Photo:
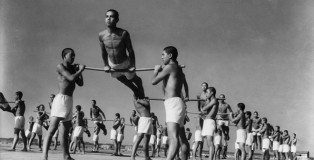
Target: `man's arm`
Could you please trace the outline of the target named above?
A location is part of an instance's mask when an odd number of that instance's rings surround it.
[[[231,117],[230,116],[230,121],[233,123],[237,124],[240,120],[242,117],[243,115],[244,117],[243,113],[238,114],[235,118]]]
[[[185,95],[184,100],[188,100],[189,98],[189,91],[188,84],[187,83],[185,74],[182,72],[183,76],[183,85],[185,93]]]
[[[187,114],[185,116],[186,122],[189,122],[190,120]]]
[[[76,82],[76,81],[79,77],[85,68],[85,65],[79,65],[79,69],[76,73],[72,74],[66,70],[64,66],[61,64],[60,63],[57,67],[57,69],[58,73],[59,73],[69,81],[72,82]]]
[[[102,113],[103,119],[103,120],[107,120],[106,119],[104,112],[99,108],[101,115]]]
[[[264,124],[259,132],[259,133],[263,133],[262,134],[266,131],[267,127],[267,124],[265,124],[265,126]]]
[[[92,108],[90,108],[90,118],[93,119]]]
[[[159,123],[157,116],[156,117],[156,122],[158,128],[160,124]]]
[[[216,104],[216,102],[214,101],[210,101],[209,103],[205,104],[206,105],[202,108],[202,112],[204,112],[208,110],[210,108]]]
[[[197,103],[198,111],[201,112],[201,101],[197,101]],[[199,99],[200,99],[200,95],[197,95],[196,98]]]
[[[135,55],[132,44],[131,40],[130,35],[126,30],[125,33],[125,42],[124,40],[126,47],[126,48],[128,52],[131,64],[131,67],[134,67],[135,70],[135,63],[136,65],[135,60]]]
[[[155,85],[157,84],[164,79],[165,79],[166,76],[168,76],[173,68],[171,66],[167,65],[163,68],[162,69],[160,65],[156,65],[154,69],[152,84]]]
[[[229,112],[233,113],[233,112],[229,104],[228,105],[227,110],[228,108]]]

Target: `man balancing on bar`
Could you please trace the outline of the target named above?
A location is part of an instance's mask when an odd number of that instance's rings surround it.
[[[111,72],[111,76],[118,79],[121,82],[130,88],[134,93],[136,99],[143,99],[145,96],[141,78],[136,75],[135,70],[135,56],[130,37],[129,32],[116,26],[119,20],[119,13],[115,10],[111,9],[106,12],[105,22],[108,28],[99,33],[99,39],[102,53],[102,57],[104,62],[104,70],[109,73],[111,69],[117,70],[115,72]]]

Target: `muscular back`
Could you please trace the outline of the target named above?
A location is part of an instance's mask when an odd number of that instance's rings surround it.
[[[151,117],[150,112],[150,104],[148,100],[137,100],[139,101],[134,100],[134,105],[136,110],[140,115],[140,117]]]
[[[124,30],[120,28],[118,28],[111,33],[108,32],[108,30],[103,30],[105,31],[100,32],[99,37],[100,42],[104,47],[108,55],[109,60],[113,63],[115,64],[119,64],[125,61],[128,57],[126,51],[126,42],[125,44],[127,37],[127,31]]]
[[[170,68],[170,72],[168,76],[163,80],[163,88],[165,96],[164,98],[166,99],[174,97],[181,97],[181,91],[183,83],[185,79],[185,77],[183,73],[181,68],[177,65],[179,64],[168,64]]]

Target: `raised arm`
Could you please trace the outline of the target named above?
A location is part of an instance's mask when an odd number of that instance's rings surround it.
[[[165,77],[169,75],[172,69],[171,66],[168,65],[163,68],[162,69],[160,65],[156,65],[154,69],[153,77],[152,79],[152,83],[153,85],[157,85],[158,83],[164,79],[165,79]]]
[[[68,81],[72,82],[76,82],[77,80],[81,75],[81,74],[85,68],[85,66],[83,65],[79,65],[79,69],[76,73],[72,74],[66,70],[64,66],[61,64],[60,63],[57,67],[57,72],[67,79]]]
[[[126,48],[128,52],[132,68],[133,67],[135,67],[135,55],[132,44],[131,40],[130,35],[126,30],[125,32],[125,42]]]

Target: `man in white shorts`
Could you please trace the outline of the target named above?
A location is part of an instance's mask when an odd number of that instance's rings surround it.
[[[149,154],[149,149],[148,151],[149,146],[149,142],[150,136],[152,133],[152,123],[150,111],[150,104],[148,99],[138,99],[137,101],[135,96],[134,103],[134,104],[136,111],[140,114],[140,118],[138,124],[138,131],[136,139],[133,145],[133,147],[131,157],[132,160],[135,160],[137,149],[139,145],[143,138],[144,143],[143,147],[145,159],[150,159]]]
[[[156,145],[156,149],[157,157],[160,157],[160,154],[159,154],[162,142],[162,135],[163,127],[164,126],[160,125],[159,126],[157,129],[157,135],[156,133],[157,138]]]
[[[283,152],[285,156],[285,159],[289,159],[290,157],[289,158],[290,153],[289,155],[290,151],[290,144],[289,146],[290,142],[290,135],[289,135],[287,130],[284,130],[283,137],[282,136],[283,140]]]
[[[131,126],[134,126],[135,133],[133,139],[133,144],[135,142],[137,134],[138,126],[138,122],[140,117],[137,115],[136,116],[136,111],[134,110],[132,110],[132,113],[130,117],[130,122]]]
[[[164,103],[166,115],[166,121],[168,130],[169,144],[169,149],[167,157],[167,160],[175,159],[174,158],[179,147],[181,150],[181,159],[185,160],[188,158],[189,150],[189,145],[187,140],[185,136],[184,124],[184,120],[186,113],[186,106],[183,100],[182,95],[182,90],[184,86],[185,95],[184,99],[187,100],[189,99],[188,86],[186,80],[185,75],[182,70],[177,61],[178,53],[177,49],[173,46],[169,46],[164,48],[162,52],[162,56],[163,66],[159,65],[155,66],[153,75],[152,84],[156,85],[162,81],[163,81],[163,86],[162,90],[164,91]]]
[[[270,141],[269,137],[270,135],[270,131],[269,124],[267,122],[267,118],[265,117],[263,117],[262,120],[261,128],[260,131],[258,131],[262,136],[262,147],[263,155],[263,159],[268,160],[270,159]]]
[[[115,150],[112,155],[114,156],[118,156],[118,150],[117,141],[117,137],[118,133],[117,130],[119,127],[121,123],[120,118],[120,114],[118,113],[115,114],[116,118],[114,120],[112,129],[111,130],[110,138],[113,142]]]
[[[206,118],[204,121],[202,131],[202,136],[206,137],[207,141],[207,143],[209,146],[209,160],[213,160],[214,158],[215,151],[214,142],[214,138],[213,140],[215,129],[216,131],[216,123],[215,118],[218,111],[219,102],[218,101],[215,96],[216,95],[216,91],[214,87],[209,87],[207,90],[207,96],[205,104],[203,108],[202,109],[202,113]]]
[[[122,117],[120,119],[120,124],[118,129],[117,142],[117,146],[118,150],[117,152],[118,156],[123,156],[121,152],[122,141],[124,140],[124,135],[125,123],[125,119],[126,118]]]
[[[275,129],[275,130],[272,136],[271,137],[273,140],[273,144],[272,149],[275,153],[274,155],[275,159],[279,160],[280,159],[280,155],[278,151],[279,151],[280,141],[279,143],[280,139],[280,131],[281,133],[280,128],[280,126],[276,126]]]
[[[196,118],[196,128],[194,136],[195,140],[194,138],[194,145],[195,147],[193,148],[192,155],[192,159],[196,159],[196,153],[199,147],[199,153],[198,155],[201,159],[202,155],[203,145],[203,139],[202,132],[203,122],[202,115],[198,115]]]
[[[214,143],[216,152],[215,153],[215,157],[216,159],[220,159],[220,153],[222,149],[222,133],[221,129],[217,129],[217,132],[214,138]]]
[[[246,128],[245,123],[246,125],[246,119],[244,111],[245,109],[245,105],[242,103],[238,103],[237,106],[238,107],[237,114],[234,118],[232,113],[230,113],[229,118],[231,122],[236,124],[237,125],[236,138],[236,144],[238,144],[241,152],[241,159],[244,160],[246,159],[246,155],[245,146],[247,134],[246,132]]]
[[[245,144],[246,144],[248,153],[248,159],[251,160],[253,159],[252,148],[253,141],[252,126],[251,112],[250,111],[246,111],[245,113],[246,121],[246,125],[245,123],[246,128],[247,136]]]
[[[262,140],[261,135],[258,131],[260,130],[260,127],[262,122],[257,111],[256,110],[253,114],[253,116],[252,121],[253,119],[252,125],[253,141],[253,150],[258,149],[258,147],[261,151],[262,149]]]
[[[291,154],[292,152],[291,157],[292,155],[291,159],[294,159],[296,156],[297,146],[296,148],[297,142],[296,134],[294,133],[293,132],[293,137],[291,143]]]
[[[73,65],[75,57],[75,53],[73,49],[69,48],[65,48],[62,52],[62,58],[63,62],[57,66],[58,80],[59,88],[59,92],[54,99],[52,104],[51,111],[50,125],[47,133],[44,140],[43,147],[43,159],[46,160],[48,159],[48,149],[50,145],[52,138],[53,134],[54,134],[58,127],[59,122],[63,122],[60,128],[61,138],[61,144],[63,151],[63,158],[66,160],[72,159],[69,153],[69,149],[68,136],[64,136],[69,134],[69,130],[73,124],[71,122],[72,118],[73,102],[73,98],[72,98],[76,83],[79,86],[83,86],[83,78],[82,73],[86,67],[83,65],[77,65],[79,64]]]

